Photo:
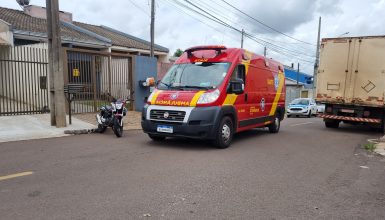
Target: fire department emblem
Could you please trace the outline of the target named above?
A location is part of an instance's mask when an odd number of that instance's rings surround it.
[[[274,75],[274,85],[276,90],[278,90],[279,84],[279,78],[277,74],[275,77]]]
[[[164,112],[163,116],[166,120],[169,116],[169,112]]]
[[[174,100],[178,97],[178,93],[174,93],[170,95],[170,99]]]
[[[265,109],[265,100],[266,99],[262,98],[260,103],[261,111],[263,112]]]

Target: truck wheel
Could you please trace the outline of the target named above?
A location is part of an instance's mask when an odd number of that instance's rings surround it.
[[[214,141],[214,143],[217,148],[224,149],[228,147],[229,147],[233,137],[234,129],[233,123],[230,117],[226,116],[227,117],[223,117],[220,123],[219,127],[217,131],[216,137]]]
[[[280,119],[278,115],[275,115],[275,117],[273,123],[271,123],[268,127],[270,133],[278,133],[280,128]]]
[[[148,135],[152,140],[157,142],[165,140],[167,138],[164,136],[154,135],[152,134],[148,134]]]
[[[336,120],[333,120],[329,121],[325,121],[325,126],[328,128],[338,128],[340,123],[340,121]]]

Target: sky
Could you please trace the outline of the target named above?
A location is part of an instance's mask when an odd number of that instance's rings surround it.
[[[267,57],[277,60],[286,65],[299,64],[301,71],[312,75],[315,58],[318,28],[318,19],[322,16],[321,31],[321,38],[348,36],[360,36],[385,35],[385,0],[271,0],[267,1],[235,0],[155,0],[156,4],[155,27],[155,43],[169,48],[171,56],[179,48],[183,50],[195,45],[224,45],[228,47],[241,47],[241,33],[235,30],[244,30],[248,37],[244,37],[244,48],[262,55],[266,46]],[[98,25],[106,25],[146,40],[150,39],[150,0],[59,0],[60,10],[73,13],[73,20]],[[205,10],[204,15],[211,14],[233,28],[225,27],[204,17],[179,6],[179,2],[190,6],[193,4]],[[20,9],[15,0],[0,0],[0,6],[9,8]],[[45,0],[30,0],[30,4],[45,6]]]

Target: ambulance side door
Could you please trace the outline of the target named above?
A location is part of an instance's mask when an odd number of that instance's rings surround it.
[[[235,68],[231,76],[231,77],[230,81],[235,80],[239,80],[239,79],[243,80],[244,84],[244,92],[241,94],[237,95],[237,98],[234,104],[237,114],[238,122],[244,121],[245,120],[249,119],[249,115],[248,94],[248,86],[246,82],[247,79],[245,67],[243,64],[238,64]],[[239,123],[238,123],[237,127],[241,127]]]

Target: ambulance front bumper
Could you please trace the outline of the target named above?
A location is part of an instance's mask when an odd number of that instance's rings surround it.
[[[142,128],[145,133],[169,137],[183,137],[199,139],[214,139],[216,135],[216,128],[221,108],[216,106],[210,107],[184,107],[164,106],[148,105],[150,106],[145,106],[142,112],[142,120],[141,122]],[[173,121],[161,117],[166,112],[171,115],[181,112],[185,113],[183,120]],[[153,115],[154,111],[157,113],[161,113],[156,117]]]

